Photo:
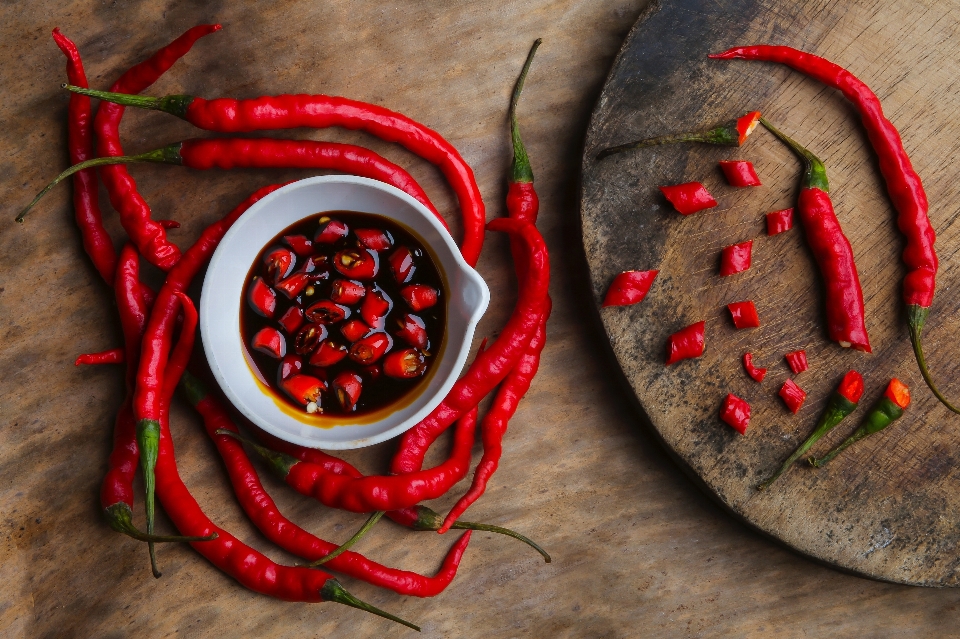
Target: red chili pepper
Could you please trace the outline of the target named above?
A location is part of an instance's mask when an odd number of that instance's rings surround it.
[[[276,359],[282,359],[286,353],[286,341],[283,335],[278,331],[271,327],[264,327],[253,336],[251,343],[251,348]]]
[[[605,149],[598,154],[596,159],[600,160],[606,157],[623,151],[660,145],[684,142],[694,142],[730,146],[738,146],[742,145],[755,128],[761,115],[759,111],[754,111],[705,131],[667,135],[624,144]]]
[[[690,182],[682,184],[667,186],[659,186],[660,190],[666,198],[679,213],[686,215],[717,206],[717,202],[702,184],[698,182]]]
[[[793,216],[794,208],[789,208],[767,213],[766,215],[767,233],[769,237],[783,232],[789,230],[793,227]]]
[[[349,228],[347,224],[340,220],[323,217],[319,220],[320,226],[314,237],[314,242],[321,244],[334,244],[349,235]]]
[[[342,344],[326,339],[319,344],[319,346],[309,358],[310,365],[323,368],[331,366],[337,363],[347,356],[348,352],[347,347]]]
[[[195,339],[196,328],[198,323],[198,313],[191,299],[184,292],[178,291],[174,294],[180,301],[183,319],[179,339],[171,351],[170,356],[164,371],[164,375],[162,401],[165,406],[169,406],[176,388],[191,358]]]
[[[102,352],[83,354],[79,355],[75,361],[75,366],[86,365],[120,364],[125,362],[125,352],[123,348],[114,348]]]
[[[422,376],[426,370],[426,360],[422,352],[414,348],[410,348],[392,352],[386,356],[383,365],[383,371],[386,376],[402,379],[408,379]]]
[[[362,390],[363,381],[357,373],[350,371],[341,371],[334,379],[332,383],[332,387],[344,412],[351,412],[355,409]],[[371,511],[376,510],[381,510],[378,508],[372,508]]]
[[[351,312],[350,308],[336,304],[329,300],[321,300],[304,310],[304,316],[307,321],[317,323],[323,325],[330,325],[335,324],[349,317]]]
[[[719,165],[730,185],[736,187],[747,187],[760,186],[761,183],[751,162],[747,161],[738,160],[736,161],[720,161]]]
[[[753,302],[749,300],[748,301],[732,303],[727,305],[731,315],[735,328],[739,329],[750,328],[755,328],[760,326],[759,317]]]
[[[290,249],[279,247],[266,254],[262,258],[265,266],[265,270],[270,284],[274,285],[286,278],[293,272],[296,264],[296,254]]]
[[[186,373],[181,385],[191,403],[203,417],[205,430],[215,444],[225,464],[238,501],[253,523],[268,539],[285,550],[309,561],[320,559],[331,553],[337,546],[313,535],[298,526],[283,515],[260,481],[256,470],[239,441],[229,436],[215,434],[220,430],[238,431],[229,414],[195,377]],[[400,594],[422,597],[432,597],[441,592],[451,583],[471,537],[469,531],[450,548],[437,575],[430,577],[381,565],[355,552],[347,551],[332,559],[327,564],[330,568],[377,586],[384,587]]]
[[[367,291],[360,308],[360,314],[364,322],[370,327],[377,330],[383,330],[385,325],[386,317],[393,308],[393,302],[389,296],[378,286],[374,284],[367,287]]]
[[[742,435],[744,436],[749,425],[750,415],[750,407],[749,403],[732,393],[727,395],[720,409],[720,418],[726,423]]]
[[[349,357],[353,360],[362,365],[370,365],[380,360],[381,357],[392,349],[393,344],[393,340],[387,333],[379,332],[375,332],[353,343],[349,350]]]
[[[397,321],[401,328],[394,334],[418,350],[425,350],[428,348],[429,340],[426,330],[426,325],[422,318],[411,314],[406,314]]]
[[[354,282],[349,280],[337,279],[332,283],[330,297],[332,301],[338,304],[351,305],[360,301],[366,293],[366,288],[358,282]]]
[[[644,299],[659,271],[654,269],[647,271],[625,271],[616,276],[607,291],[602,307],[630,305],[639,303]]]
[[[805,350],[799,350],[787,353],[784,356],[790,368],[794,374],[798,374],[808,369],[808,364]]]
[[[806,238],[818,264],[826,289],[827,331],[830,338],[843,346],[866,352],[872,352],[866,330],[863,296],[851,246],[843,232],[833,209],[829,194],[829,185],[824,165],[816,156],[761,118],[761,122],[800,157],[806,166],[797,205],[797,210],[802,220]]]
[[[328,335],[328,330],[323,324],[311,323],[301,328],[294,339],[294,350],[297,354],[304,355],[313,352]]]
[[[758,368],[753,365],[753,354],[747,351],[743,356],[743,363],[745,370],[749,376],[757,382],[762,382],[767,372],[767,368]]]
[[[416,266],[413,255],[409,248],[402,246],[396,249],[389,257],[388,259],[395,278],[398,283],[403,284],[409,282],[412,278],[416,270]]]
[[[281,387],[292,399],[308,409],[308,412],[316,412],[309,410],[309,405],[312,403],[319,407],[322,392],[326,390],[327,385],[324,381],[312,376],[303,374],[295,374],[290,377],[281,381]]]
[[[406,303],[413,311],[417,312],[434,306],[438,300],[439,292],[435,289],[429,286],[423,285],[409,285],[401,289],[400,294]]]
[[[284,294],[287,299],[294,299],[302,293],[311,282],[311,277],[305,273],[297,273],[276,284],[274,288]]]
[[[752,258],[752,239],[748,241],[725,247],[722,251],[721,257],[720,276],[728,276],[748,270],[751,266]]]
[[[790,411],[795,414],[798,412],[804,401],[807,393],[801,389],[793,380],[787,379],[781,388],[779,394]]]
[[[704,337],[705,321],[699,321],[671,335],[668,339],[666,365],[670,365],[687,358],[699,358],[704,352]]]
[[[350,342],[355,342],[371,332],[371,328],[367,324],[360,320],[355,319],[344,323],[340,329],[344,337]]]
[[[313,252],[313,242],[305,236],[301,235],[294,235],[290,236],[284,236],[284,242],[295,252],[298,257],[310,257]]]
[[[259,277],[254,277],[248,290],[247,296],[247,300],[252,309],[263,317],[272,317],[276,309],[276,293]]]
[[[369,249],[380,252],[387,250],[393,246],[393,237],[387,232],[380,229],[355,229],[354,232],[360,244]]]
[[[296,355],[288,354],[282,359],[280,367],[278,369],[278,384],[293,375],[300,373],[303,369],[303,362],[302,358]]]
[[[303,324],[304,319],[302,309],[299,307],[294,305],[289,307],[277,321],[284,329],[289,334],[295,334],[298,328]]]
[[[91,169],[77,173],[73,178],[73,198],[75,219],[80,231],[85,250],[97,270],[109,286],[113,286],[117,257],[112,240],[103,225],[99,201],[98,185],[96,171]],[[92,109],[89,97],[72,93],[68,108],[68,144],[71,164],[75,164],[94,158]],[[52,37],[67,59],[67,76],[71,84],[87,88],[87,81],[81,58],[75,44],[55,28]]]
[[[334,257],[334,266],[338,272],[350,279],[363,280],[371,280],[375,278],[379,270],[379,259],[376,252],[360,248],[362,249],[350,249],[339,251]]]

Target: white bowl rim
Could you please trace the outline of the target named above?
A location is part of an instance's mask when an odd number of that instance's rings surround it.
[[[210,261],[204,281],[200,302],[200,327],[206,358],[217,382],[231,403],[250,420],[265,431],[285,441],[307,447],[334,450],[354,449],[377,444],[397,436],[410,429],[428,415],[446,396],[458,378],[468,356],[477,324],[488,306],[490,297],[489,290],[482,278],[464,259],[448,230],[422,203],[396,187],[373,179],[350,175],[327,175],[307,178],[290,183],[272,192],[255,203],[239,217],[223,237]],[[270,420],[274,419],[295,421],[293,417],[278,409],[269,418],[253,408],[238,391],[236,387],[250,387],[242,378],[235,379],[240,372],[256,381],[249,367],[225,367],[221,365],[227,356],[220,339],[212,339],[216,327],[222,328],[224,319],[231,320],[230,315],[236,315],[236,345],[242,350],[239,332],[239,311],[243,284],[250,265],[244,265],[240,277],[240,294],[232,307],[214,306],[213,295],[206,294],[211,283],[223,277],[223,269],[228,268],[233,244],[243,240],[244,228],[277,201],[298,190],[326,184],[346,185],[377,190],[399,199],[418,213],[438,234],[454,262],[459,274],[475,286],[479,295],[473,308],[464,308],[469,315],[464,328],[463,342],[455,353],[446,344],[442,359],[456,357],[451,369],[437,390],[429,395],[426,388],[414,402],[419,402],[421,397],[426,398],[416,412],[396,424],[377,433],[344,441],[323,438],[326,428],[311,427],[309,437],[281,429]],[[445,342],[449,337],[452,306],[458,296],[451,290],[447,296],[447,324]],[[277,223],[271,238],[295,222]],[[377,426],[391,422],[392,414],[380,420],[364,426]],[[452,289],[454,273],[447,273],[444,277]],[[346,207],[325,209],[321,206],[313,214],[329,210],[346,210]],[[357,426],[345,424],[333,428],[349,428]],[[258,242],[257,255],[264,246]],[[431,244],[431,250],[437,252],[439,248]]]

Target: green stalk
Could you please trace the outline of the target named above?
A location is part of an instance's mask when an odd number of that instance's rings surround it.
[[[147,535],[153,535],[155,520],[155,469],[158,456],[160,433],[160,424],[157,420],[147,419],[142,419],[137,422],[136,431],[137,444],[139,448],[141,467],[144,479],[145,493],[145,506],[147,522]],[[158,566],[155,549],[154,542],[148,540],[148,547],[153,575],[156,579],[161,576]]]
[[[627,143],[607,148],[597,154],[596,159],[598,161],[612,155],[630,150],[655,146],[689,142],[728,146],[739,146],[741,133],[738,126],[742,118],[738,118],[726,122],[708,130],[675,134],[663,135]],[[749,135],[749,130],[744,135]],[[751,116],[751,113],[743,117]]]
[[[317,567],[333,559],[349,549],[367,533],[380,519],[385,513],[385,511],[375,511],[368,519],[360,529],[348,540],[327,555],[311,563],[305,565],[305,567]]]
[[[250,446],[261,456],[275,475],[281,479],[285,479],[293,466],[301,461],[287,454],[269,449],[233,431],[225,429],[218,429],[215,434],[229,436]]]
[[[523,542],[537,551],[544,559],[546,563],[551,563],[551,557],[544,549],[530,539],[510,529],[488,524],[458,521],[450,526],[454,529],[473,530],[496,533],[508,536]],[[427,506],[419,505],[416,507],[418,518],[412,526],[415,530],[426,531],[438,531],[445,519]]]
[[[911,342],[922,377],[937,399],[952,412],[960,414],[960,409],[951,404],[939,390],[932,377],[926,364],[921,342],[921,333],[930,309],[916,304],[907,305],[907,321]]]
[[[216,540],[219,534],[213,533],[207,536],[152,535],[143,532],[136,528],[132,521],[133,515],[129,505],[121,501],[106,508],[104,512],[108,522],[112,529],[140,541],[157,543],[174,542],[196,542]]]
[[[803,188],[816,188],[824,192],[829,192],[829,184],[824,164],[817,156],[778,129],[764,118],[759,117],[761,124],[783,142],[804,162],[805,172],[802,184]]]
[[[185,119],[187,109],[196,96],[184,95],[168,95],[160,98],[95,90],[66,84],[61,84],[61,88],[72,92],[125,106],[130,106],[138,108],[165,112]]]
[[[537,38],[532,46],[513,91],[509,109],[509,115],[511,123],[511,135],[514,154],[511,170],[511,181],[515,183],[532,183],[534,178],[530,161],[520,136],[519,128],[516,114],[518,102],[529,70],[536,52],[543,39]]]
[[[852,444],[869,435],[881,431],[904,414],[904,410],[884,395],[874,406],[860,427],[849,437],[843,442],[821,458],[809,458],[809,463],[815,467],[822,467]]]
[[[335,579],[331,578],[325,582],[321,592],[321,597],[326,601],[331,601],[339,603],[363,610],[404,625],[419,632],[421,630],[419,626],[388,613],[377,608],[358,599],[346,591],[340,583]]]

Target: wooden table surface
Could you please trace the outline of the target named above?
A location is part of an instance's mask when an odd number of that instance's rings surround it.
[[[345,585],[361,599],[422,624],[425,637],[743,637],[958,636],[956,617],[960,592],[888,584],[855,577],[812,563],[749,530],[711,502],[666,458],[629,399],[590,306],[578,219],[579,156],[588,118],[614,55],[647,1],[549,2],[310,3],[289,1],[266,5],[231,3],[5,3],[0,10],[1,149],[0,198],[8,207],[0,222],[0,300],[3,427],[0,431],[1,635],[5,637],[194,637],[413,636],[403,627],[333,604],[286,604],[249,592],[215,569],[188,547],[161,547],[162,579],[150,576],[145,547],[110,531],[100,516],[97,495],[109,447],[114,413],[123,395],[120,369],[72,367],[75,355],[120,344],[111,296],[85,258],[71,218],[68,187],[56,190],[21,227],[11,218],[66,162],[63,58],[48,35],[55,25],[75,40],[84,56],[91,84],[106,88],[119,73],[195,23],[221,21],[225,30],[202,41],[149,92],[250,97],[263,93],[306,92],[348,95],[399,110],[445,134],[474,168],[491,217],[502,214],[509,149],[505,117],[508,93],[533,38],[544,37],[519,111],[541,198],[541,226],[552,252],[554,309],[543,365],[506,438],[504,461],[486,496],[468,511],[469,518],[512,527],[537,539],[554,555],[550,566],[515,541],[475,535],[454,584],[432,600],[405,598],[344,578]],[[195,172],[171,167],[136,167],[132,172],[157,218],[176,218],[184,225],[171,236],[181,246],[260,185],[307,175],[292,171]],[[203,507],[223,526],[280,562],[295,562],[249,526],[226,485],[222,466],[191,411],[178,404],[172,418],[181,472]],[[904,45],[888,63],[905,69],[923,59],[923,47],[960,39],[946,2],[943,21],[888,23],[895,1],[885,0],[848,13],[832,27],[835,36],[903,30]],[[380,524],[358,549],[387,564],[432,573],[452,539]],[[265,476],[265,484],[291,518],[324,538],[344,540],[364,517],[322,509]],[[510,255],[502,239],[491,237],[479,267],[494,297],[478,334],[495,334],[513,303]],[[159,114],[129,113],[122,131],[128,150],[140,151],[197,134],[189,125]],[[409,168],[452,221],[456,217],[451,194],[436,171],[395,147],[353,133],[327,131],[322,139],[360,141]],[[347,455],[369,473],[383,468],[394,446],[386,444]],[[441,512],[453,502],[450,496],[432,505]],[[108,214],[108,227],[120,238],[114,215]],[[939,148],[948,154],[955,142],[945,138]],[[284,136],[322,136],[297,130]]]

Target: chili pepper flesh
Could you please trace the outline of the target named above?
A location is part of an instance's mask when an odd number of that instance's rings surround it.
[[[793,216],[794,208],[789,208],[767,213],[765,216],[768,236],[773,236],[791,229],[793,226]]]
[[[749,425],[750,415],[750,405],[743,399],[731,393],[726,396],[720,410],[720,418],[731,427],[744,436]]]
[[[717,202],[702,183],[696,182],[690,182],[681,184],[658,187],[664,196],[668,200],[675,210],[683,215],[689,215],[705,209],[716,207]]]
[[[748,161],[736,160],[738,161],[720,161],[719,165],[727,180],[728,184],[735,187],[750,187],[761,186],[761,181],[757,175],[752,163]]]
[[[666,365],[670,365],[682,360],[692,358],[698,358],[703,354],[705,341],[704,337],[705,321],[699,321],[671,335],[668,339]]]
[[[792,413],[796,414],[799,410],[806,398],[806,392],[801,388],[791,379],[787,379],[782,386],[778,394],[780,395],[786,406]]]
[[[754,380],[759,383],[763,380],[767,372],[767,368],[759,368],[754,366],[752,353],[746,352],[743,356],[743,365],[748,375]]]
[[[721,252],[720,276],[724,277],[736,274],[747,270],[751,267],[752,261],[752,239],[741,243],[725,247]]]
[[[630,305],[640,303],[645,297],[659,271],[655,270],[648,271],[625,271],[616,276],[607,291],[601,307]]]
[[[808,363],[805,351],[803,350],[799,350],[787,353],[784,356],[791,370],[794,374],[798,374],[808,369]]]

